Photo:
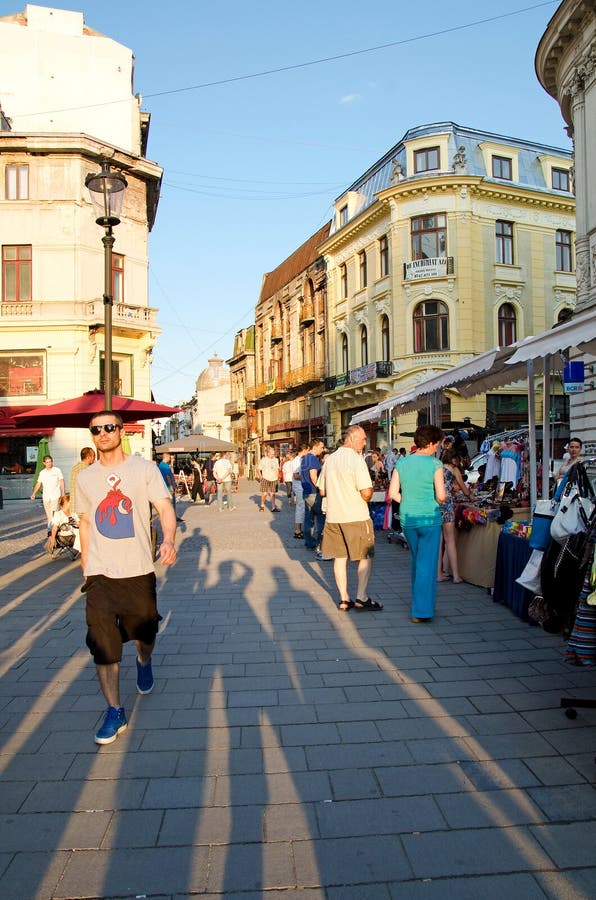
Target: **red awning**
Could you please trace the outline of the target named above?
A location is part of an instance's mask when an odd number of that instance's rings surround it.
[[[0,438],[10,438],[33,437],[51,436],[54,432],[54,428],[37,428],[33,429],[11,428],[4,428],[0,427]]]
[[[23,406],[11,406],[0,406],[0,437],[4,438],[9,437],[27,437],[48,436],[54,433],[54,427],[33,427],[26,429],[18,428],[14,418],[15,415],[37,408],[31,405]]]

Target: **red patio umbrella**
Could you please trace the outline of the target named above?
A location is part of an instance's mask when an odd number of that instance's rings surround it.
[[[53,428],[66,427],[87,427],[92,414],[105,408],[105,396],[103,391],[92,390],[78,397],[50,405],[38,407],[14,416],[14,421],[17,427],[14,434],[18,434],[19,428],[28,428],[40,426],[49,426]],[[113,411],[119,414],[125,423],[141,420],[168,417],[181,411],[177,408],[120,396],[114,396],[112,402]]]

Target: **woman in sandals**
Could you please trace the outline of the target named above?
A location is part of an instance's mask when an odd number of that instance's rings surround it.
[[[411,574],[411,621],[417,623],[431,621],[435,614],[436,582],[442,524],[440,506],[446,499],[443,464],[434,456],[443,436],[441,430],[433,425],[425,425],[418,428],[414,435],[415,452],[397,461],[392,477],[389,490],[390,498],[400,503],[400,517],[403,530],[410,550]]]
[[[453,448],[443,451],[441,458],[443,462],[445,489],[448,498],[441,504],[442,532],[437,578],[439,582],[448,581],[451,574],[454,583],[461,583],[462,579],[459,574],[455,530],[455,493],[461,493],[470,498],[470,489],[464,481],[459,467],[460,461],[459,455]],[[450,575],[443,571],[444,555],[446,554]]]

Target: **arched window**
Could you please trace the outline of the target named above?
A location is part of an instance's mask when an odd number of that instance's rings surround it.
[[[391,357],[390,350],[389,320],[387,315],[383,315],[381,319],[381,359],[384,361],[390,361]]]
[[[361,361],[361,365],[364,366],[368,364],[368,337],[367,330],[366,326],[362,325],[360,331],[360,341]]]
[[[342,369],[343,373],[348,372],[349,368],[348,345],[348,338],[346,334],[342,334],[341,339],[341,353]]]
[[[516,342],[516,312],[514,307],[509,303],[504,303],[499,307],[498,314],[498,343],[500,347],[508,346]]]
[[[413,317],[414,333],[414,352],[428,352],[449,349],[449,322],[448,309],[443,302],[435,300],[428,300],[420,303],[416,306]]]

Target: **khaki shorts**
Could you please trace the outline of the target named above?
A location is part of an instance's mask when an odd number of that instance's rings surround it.
[[[355,561],[374,557],[374,530],[372,520],[368,519],[362,522],[340,523],[325,523],[321,544],[321,550],[324,556],[329,556],[335,558],[348,558]]]

